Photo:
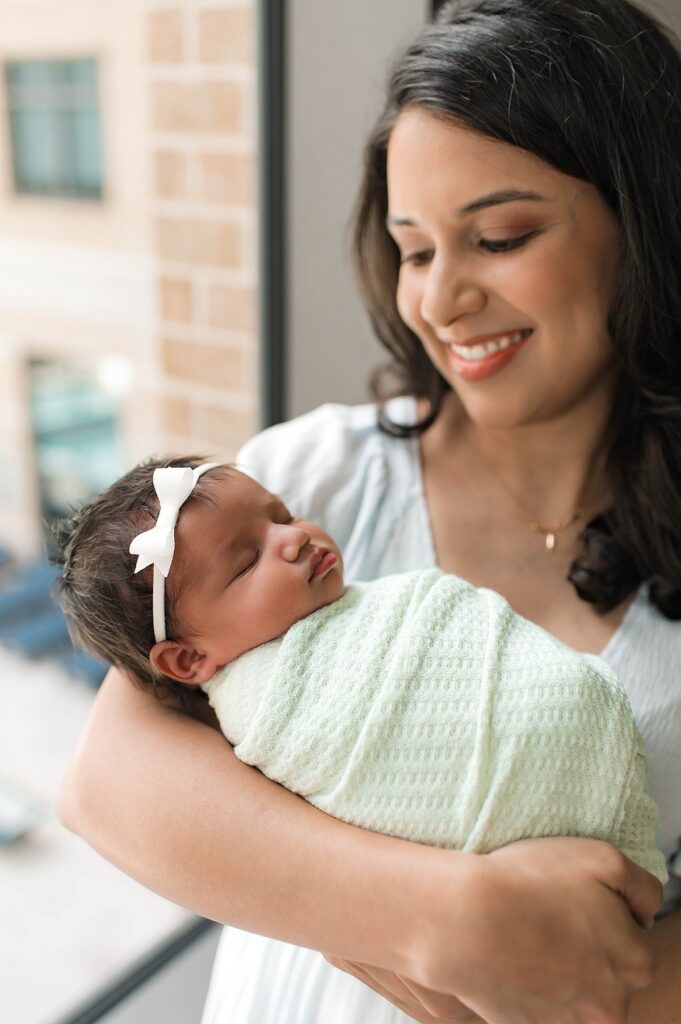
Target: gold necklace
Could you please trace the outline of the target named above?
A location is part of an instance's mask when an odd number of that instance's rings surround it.
[[[583,512],[578,509],[572,515],[565,519],[549,524],[542,523],[536,520],[531,522],[531,529],[535,532],[542,534],[545,538],[545,546],[548,551],[553,551],[556,546],[556,534],[567,529],[571,526],[583,516]]]
[[[555,551],[557,542],[556,535],[560,532],[566,530],[583,517],[584,513],[582,509],[578,508],[567,518],[550,523],[546,523],[533,519],[530,524],[531,530],[544,536],[546,550],[550,552]],[[475,456],[485,462],[503,488],[524,512],[529,517],[530,513],[525,504],[503,479],[498,471],[487,458],[479,452],[474,452]]]

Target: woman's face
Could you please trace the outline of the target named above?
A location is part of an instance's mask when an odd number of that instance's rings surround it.
[[[401,316],[420,339],[433,363],[454,389],[471,419],[480,425],[502,428],[549,420],[578,410],[610,405],[615,376],[613,350],[607,327],[618,258],[618,231],[615,218],[592,185],[560,173],[531,153],[438,119],[420,108],[409,108],[398,117],[388,147],[388,228],[402,255],[396,302]]]

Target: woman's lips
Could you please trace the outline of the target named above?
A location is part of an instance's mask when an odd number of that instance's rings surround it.
[[[335,553],[328,550],[324,550],[316,553],[312,559],[312,570],[307,581],[311,581],[324,575],[338,563],[338,557]]]
[[[464,345],[448,345],[448,360],[457,374],[467,380],[481,380],[497,374],[511,361],[533,333],[531,328],[523,331],[512,332],[487,337],[485,341],[475,340]],[[483,356],[479,354],[484,347],[496,349]],[[470,354],[463,355],[463,349],[470,350]]]

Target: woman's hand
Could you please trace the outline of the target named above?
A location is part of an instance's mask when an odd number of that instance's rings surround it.
[[[493,1024],[626,1024],[628,996],[652,982],[652,958],[644,925],[649,925],[662,897],[659,882],[606,843],[580,839],[523,840],[478,858],[457,916],[465,922],[465,932],[452,933],[449,944],[442,946],[442,914],[454,917],[445,888],[422,909],[421,927],[414,931],[414,969],[401,974],[332,958],[331,962],[355,975],[418,1021],[482,1021]],[[430,922],[433,929],[432,944],[424,936]]]

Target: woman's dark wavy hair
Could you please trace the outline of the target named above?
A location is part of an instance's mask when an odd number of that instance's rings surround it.
[[[390,421],[383,404],[390,395],[379,374],[373,388],[381,404],[381,428],[397,436],[418,436],[436,420],[449,385],[433,367],[416,335],[402,321],[395,306],[400,255],[385,226],[387,208],[386,153],[391,131],[401,111],[414,105],[487,136],[526,149],[562,172],[593,184],[618,219],[621,241],[618,287],[608,323],[621,370],[618,395],[612,417],[608,466],[613,492],[612,507],[589,523],[583,535],[583,549],[569,573],[579,596],[604,612],[616,606],[644,580],[651,580],[650,600],[667,618],[681,619],[681,171],[681,56],[670,32],[625,0],[452,0],[396,62],[390,78],[386,105],[368,142],[355,226],[355,256],[361,287],[375,332],[392,357],[391,372],[399,384],[393,392],[427,398],[429,414],[411,428]]]

